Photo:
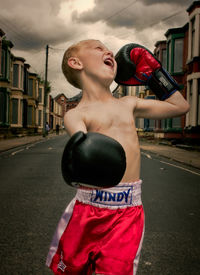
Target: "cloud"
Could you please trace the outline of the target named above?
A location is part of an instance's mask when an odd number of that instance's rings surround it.
[[[166,21],[166,25],[171,25],[171,20],[167,21],[166,18],[171,15],[175,14],[175,12],[184,13],[187,7],[186,3],[189,1],[172,1],[168,1],[164,0],[160,1],[147,0],[137,1],[136,0],[131,2],[127,0],[121,1],[109,0],[111,1],[103,0],[96,0],[95,3],[96,5],[90,10],[80,13],[79,14],[77,10],[72,13],[72,18],[73,22],[86,23],[94,23],[100,21],[105,22],[109,26],[113,28],[126,27],[124,28],[131,29],[142,30],[146,28],[151,24],[155,25],[162,21]],[[176,23],[182,23],[179,17],[174,15]]]
[[[64,20],[58,17],[61,5],[64,0],[42,0],[44,1],[36,0],[32,1],[22,0],[14,1],[10,0],[4,1],[1,0],[0,7],[1,5],[0,14],[0,22],[1,26],[6,33],[7,39],[11,39],[14,44],[16,49],[24,50],[33,49],[37,50],[42,48],[49,43],[53,45],[58,44],[62,42],[67,39],[68,40],[72,38],[76,33],[76,29],[72,26],[68,28]]]
[[[105,45],[115,53],[126,43],[134,42],[144,45],[148,48],[153,51],[156,41],[165,39],[164,33],[170,28],[179,27],[185,25],[188,21],[188,15],[186,9],[191,5],[191,1],[181,0],[125,0],[121,1],[113,0],[33,0],[0,0],[0,27],[6,34],[7,39],[11,40],[14,45],[11,52],[16,56],[24,57],[31,66],[31,70],[44,77],[45,63],[45,46],[49,44],[49,64],[48,79],[52,85],[52,95],[63,92],[69,97],[79,93],[77,89],[68,84],[61,71],[61,62],[65,49],[72,44],[80,40],[92,38],[101,40]]]
[[[140,1],[147,5],[158,4],[167,3],[175,5],[177,4],[181,6],[187,6],[192,2],[189,0],[180,0],[182,1],[178,0],[142,0]]]

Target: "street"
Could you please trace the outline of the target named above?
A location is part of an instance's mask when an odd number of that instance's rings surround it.
[[[200,172],[193,169],[168,160],[151,154],[146,156],[142,153],[142,166],[141,173],[143,181],[143,200],[146,216],[146,234],[145,234],[141,260],[137,275],[194,275],[199,274],[200,266],[200,238],[199,234],[200,220]]]
[[[75,194],[75,190],[65,184],[61,174],[60,165],[63,148],[68,138],[65,134],[44,139],[30,145],[22,146],[0,154],[1,191],[0,196],[1,219],[0,224],[1,237],[0,246],[0,274],[7,275],[21,274],[26,275],[32,274],[37,275],[48,275],[52,274],[45,265],[46,256],[54,231],[62,213],[69,202]],[[143,181],[143,201],[146,217],[146,230],[140,263],[137,275],[192,275],[199,274],[200,266],[200,238],[199,234],[200,220],[200,171],[191,167],[188,167],[165,158],[159,157],[154,154],[142,152],[142,161],[141,177]]]

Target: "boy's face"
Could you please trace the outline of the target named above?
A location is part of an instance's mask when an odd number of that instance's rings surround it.
[[[117,65],[112,52],[106,48],[107,47],[100,42],[101,41],[95,40],[90,40],[86,41],[81,43],[83,43],[80,48],[78,52],[78,57],[82,64],[84,72],[95,80],[99,81],[107,85],[110,85],[114,79],[116,75],[117,69]]]

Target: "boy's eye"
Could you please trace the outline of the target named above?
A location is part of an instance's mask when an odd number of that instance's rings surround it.
[[[99,50],[102,51],[102,48],[99,46],[95,48]]]

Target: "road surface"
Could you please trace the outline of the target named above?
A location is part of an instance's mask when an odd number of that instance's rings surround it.
[[[65,184],[60,172],[60,163],[63,149],[68,137],[64,135],[42,140],[30,145],[20,147],[0,154],[0,170],[1,178],[0,205],[1,211],[0,230],[1,234],[0,247],[0,274],[19,275],[48,275],[52,274],[45,265],[46,255],[57,223],[66,206],[75,194],[75,190]],[[142,152],[142,168],[141,177],[143,181],[143,200],[146,216],[146,231],[139,269],[137,275],[192,275],[199,274],[200,266],[200,239],[199,235],[200,221],[200,171],[179,164],[146,152]]]

